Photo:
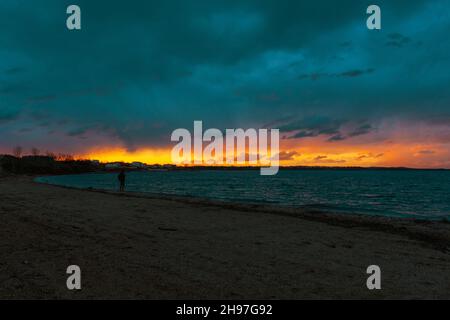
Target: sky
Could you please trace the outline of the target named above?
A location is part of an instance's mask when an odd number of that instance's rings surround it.
[[[33,146],[42,152],[69,153],[78,157],[112,161],[140,161],[148,163],[170,163],[171,133],[178,128],[193,130],[193,120],[202,120],[204,128],[280,128],[281,165],[368,166],[402,166],[428,168],[450,168],[450,4],[448,0],[342,1],[320,0],[313,1],[255,0],[231,1],[183,1],[1,0],[0,5],[0,153],[11,153],[14,147],[21,146],[26,154]],[[81,7],[82,30],[72,32],[66,28],[66,8],[73,3]],[[367,30],[366,7],[375,3],[381,8],[382,30]]]

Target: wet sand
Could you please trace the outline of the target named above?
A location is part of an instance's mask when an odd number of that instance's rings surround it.
[[[365,299],[450,298],[450,224],[441,222],[425,222],[371,217],[325,214],[251,206],[226,205],[195,201],[149,198],[137,195],[71,189],[34,183],[30,177],[0,177],[0,299],[131,299],[280,299],[361,298]],[[82,271],[82,291],[69,291],[66,287],[66,267],[74,264],[80,266]],[[366,287],[366,267],[373,264],[380,265],[382,272],[382,289],[369,291]]]

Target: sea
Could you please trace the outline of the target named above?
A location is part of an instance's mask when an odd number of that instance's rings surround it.
[[[440,170],[384,170],[380,169],[342,170],[330,169],[316,170],[280,170],[278,174],[273,176],[261,176],[258,170],[193,170],[149,171],[127,172],[126,190],[130,192],[149,193],[147,194],[207,199],[235,203],[247,203],[310,209],[318,212],[360,214],[432,220],[450,220],[450,171]],[[107,190],[119,190],[117,173],[91,173],[88,174],[48,176],[36,178],[37,182],[84,189],[89,188]]]

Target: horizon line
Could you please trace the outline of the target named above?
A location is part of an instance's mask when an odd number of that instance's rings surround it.
[[[135,162],[143,164],[147,166],[174,166],[177,168],[181,168],[185,169],[194,168],[223,169],[258,169],[268,166],[258,165],[252,165],[246,164],[240,165],[236,164],[228,165],[200,164],[184,164],[182,165],[170,163],[147,163],[139,161],[134,161],[130,162],[124,161],[106,161],[106,162],[95,159],[78,158],[74,157],[70,159],[58,159],[58,155],[52,156],[43,154],[37,155],[27,154],[19,157],[7,153],[3,154],[0,154],[0,156],[7,156],[20,159],[24,157],[47,157],[52,158],[56,161],[64,162],[65,161],[84,161],[97,162],[103,164],[110,164],[114,163],[131,164]],[[297,168],[306,169],[372,169],[403,170],[439,170],[444,171],[450,170],[450,168],[440,167],[433,168],[400,166],[338,166],[316,165],[279,165],[279,169],[293,169]],[[60,154],[64,156],[72,156],[68,154],[66,155]]]

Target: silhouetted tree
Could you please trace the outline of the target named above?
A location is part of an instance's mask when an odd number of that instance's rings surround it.
[[[56,157],[56,160],[61,161],[73,161],[74,159],[75,158],[71,155],[69,154],[65,154],[61,153]]]
[[[40,152],[40,150],[34,147],[31,149],[31,152],[34,157],[35,156],[39,156]]]
[[[23,149],[22,148],[21,146],[16,146],[13,150],[13,155],[18,158],[20,158],[22,154]]]
[[[56,155],[52,152],[50,151],[46,151],[46,156],[52,158],[54,160],[56,159]]]

